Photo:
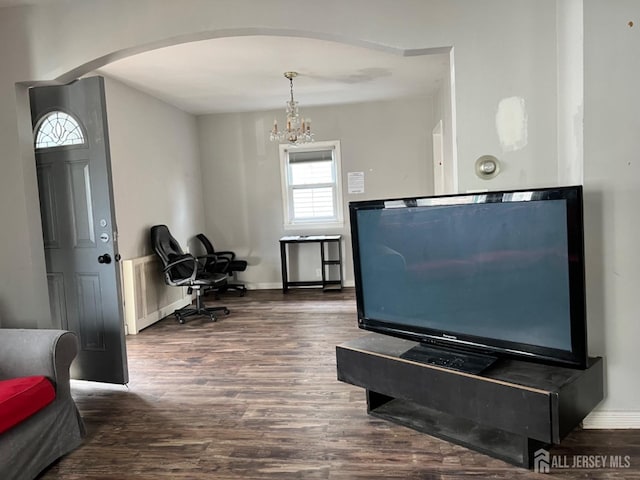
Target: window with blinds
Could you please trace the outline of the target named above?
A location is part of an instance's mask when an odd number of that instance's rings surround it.
[[[291,147],[287,145],[281,145],[281,155],[283,194],[285,217],[285,225],[301,225],[342,223],[342,204],[340,182],[340,163],[339,142],[317,142],[310,146],[298,147]]]

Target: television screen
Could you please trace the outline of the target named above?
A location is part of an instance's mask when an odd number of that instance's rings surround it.
[[[580,367],[586,364],[586,333],[584,299],[584,267],[581,187],[560,187],[556,188],[358,202],[350,204],[359,323],[361,328],[433,343],[512,355]]]

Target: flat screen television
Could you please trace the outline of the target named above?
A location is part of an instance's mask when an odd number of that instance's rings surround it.
[[[421,342],[414,355],[407,354],[407,358],[465,370],[466,354],[478,354],[482,366],[467,368],[477,374],[498,357],[512,357],[576,368],[587,368],[582,186],[571,186],[394,199],[358,201],[349,203],[358,321],[359,328]],[[433,346],[444,355],[434,359]]]

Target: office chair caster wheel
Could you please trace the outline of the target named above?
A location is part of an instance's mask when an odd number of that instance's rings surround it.
[[[181,316],[176,314],[175,316],[177,321],[181,324],[184,324],[185,322],[184,318]]]
[[[210,317],[211,322],[215,322],[217,321],[217,317],[215,315],[211,314]]]
[[[230,311],[230,310],[225,308],[223,311],[223,312],[225,315],[229,315]]]

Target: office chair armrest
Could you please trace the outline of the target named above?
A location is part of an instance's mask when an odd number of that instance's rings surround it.
[[[215,254],[219,256],[224,256],[222,257],[230,256],[230,261],[232,261],[234,260],[236,256],[235,252],[231,251],[216,251]]]
[[[182,285],[190,283],[194,281],[197,275],[198,271],[199,264],[196,258],[189,254],[186,254],[169,263],[163,270],[164,274],[169,274],[169,271],[176,266],[186,262],[193,262],[193,270],[190,277],[185,278],[178,280],[173,280],[171,281],[177,285]]]
[[[226,257],[222,257],[217,254],[208,254],[196,257],[198,260],[203,259],[205,260],[204,264],[207,271],[211,271],[218,266],[217,268],[221,269],[223,273],[226,273],[230,264],[230,260]]]

